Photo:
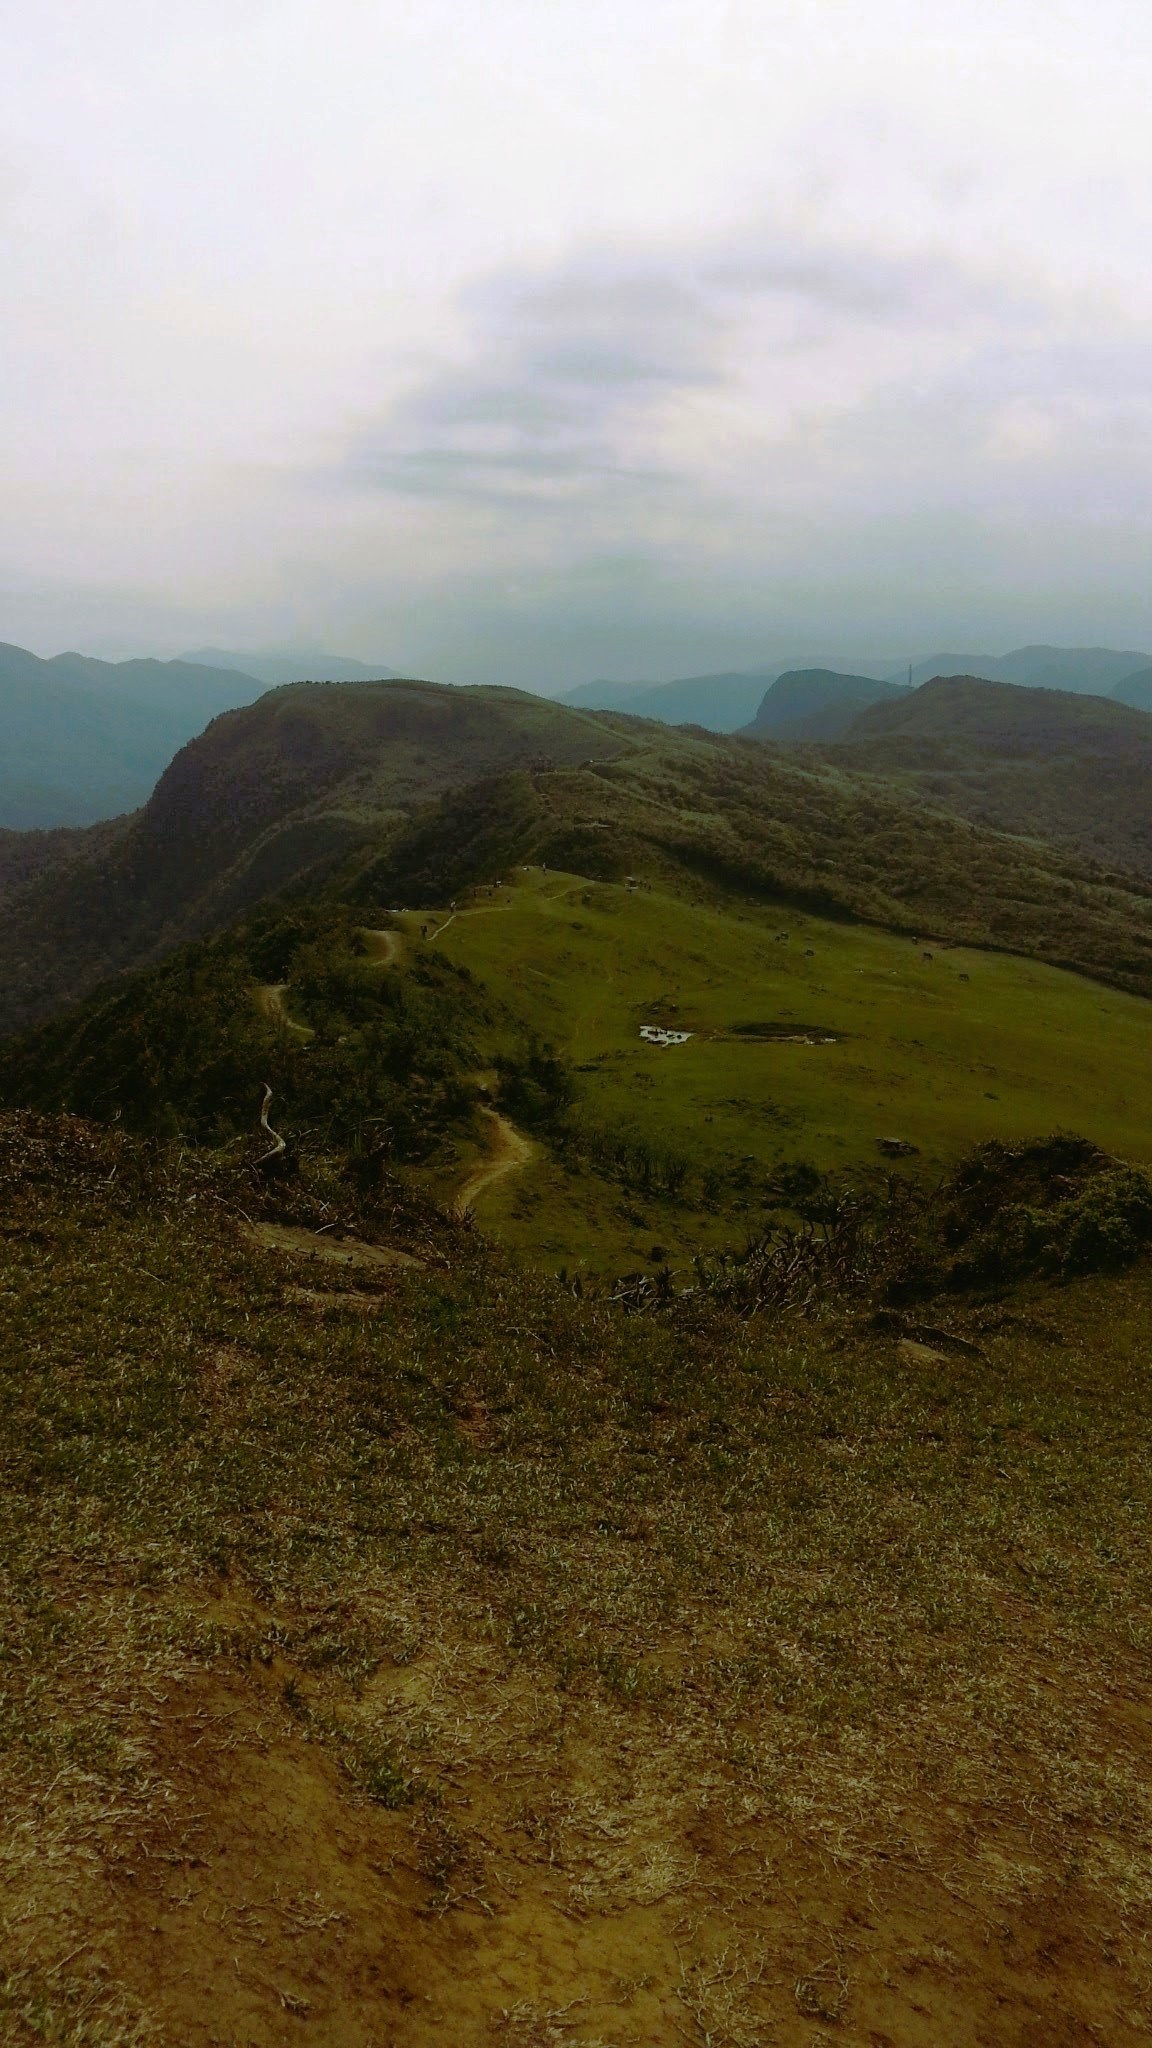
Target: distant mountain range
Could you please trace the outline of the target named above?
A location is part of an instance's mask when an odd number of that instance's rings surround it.
[[[710,731],[729,733],[743,729],[754,721],[766,694],[783,674],[801,672],[794,664],[780,663],[752,671],[707,673],[660,683],[623,683],[606,680],[590,682],[565,693],[559,701],[578,709],[619,711],[672,724],[696,724]],[[884,665],[864,664],[870,679],[881,680],[890,673]],[[830,674],[829,669],[803,672]]]
[[[176,751],[222,712],[243,707],[267,689],[305,680],[356,684],[398,679],[393,669],[315,650],[201,648],[180,659],[109,662],[70,652],[45,660],[19,647],[0,645],[0,830],[86,826],[140,808]],[[898,701],[914,685],[940,674],[967,674],[993,682],[1090,695],[1152,711],[1152,656],[1135,651],[1038,645],[997,656],[937,655],[911,665],[911,676],[866,661],[843,671],[813,666],[718,672],[647,684],[601,681],[580,685],[558,701],[571,710],[620,712],[673,725],[691,724],[719,733],[743,732],[782,744],[836,742],[870,703]]]
[[[396,679],[401,672],[380,663],[368,663],[318,650],[294,648],[243,650],[210,647],[188,652],[181,657],[183,661],[212,668],[240,672],[253,678],[269,688],[300,681],[352,682]]]
[[[627,684],[608,681],[591,682],[566,693],[560,701],[576,709],[618,711],[671,724],[697,724],[715,732],[734,732],[754,717],[766,690],[780,672],[776,668],[750,674],[726,672],[689,677],[660,684]]]
[[[946,653],[934,655],[912,665],[911,681],[917,685],[938,676],[962,675],[1023,686],[1102,696],[1120,695],[1124,683],[1138,671],[1148,671],[1152,658],[1148,653],[1100,648],[1066,648],[1042,644],[1020,648],[1002,656]]]
[[[829,703],[834,696],[850,699],[861,684],[913,687],[939,675],[971,675],[1021,686],[1116,697],[1152,709],[1152,656],[1138,651],[1034,645],[1001,656],[945,653],[930,656],[898,670],[890,663],[858,662],[850,672],[794,662],[769,665],[755,671],[703,674],[663,683],[590,682],[565,693],[560,702],[590,710],[614,710],[671,723],[693,723],[720,733],[755,728],[757,736],[789,741],[835,737],[834,732],[807,729],[807,720],[817,716],[821,688],[813,683],[804,687],[805,708],[785,710],[774,689],[784,677],[838,678],[823,694]],[[769,692],[774,695],[773,709],[760,719]],[[1143,695],[1126,696],[1127,689],[1143,690]]]
[[[313,680],[356,680],[388,677],[394,672],[321,654],[295,655],[273,652],[244,655],[205,650],[205,659],[105,661],[70,652],[46,660],[16,646],[0,644],[0,828],[28,829],[87,825],[140,807],[176,751],[221,712],[247,705],[268,687],[295,679],[305,661],[314,669]]]
[[[140,806],[176,749],[220,712],[250,702],[261,693],[264,684],[248,675],[177,661],[140,660],[112,663],[69,653],[45,660],[17,647],[0,644],[0,825],[15,828],[85,825]]]

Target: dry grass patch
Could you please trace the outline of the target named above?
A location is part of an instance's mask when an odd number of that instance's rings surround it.
[[[1152,1294],[1149,1274],[1027,1290],[955,1325],[968,1353],[900,1354],[897,1334],[852,1323],[630,1318],[525,1275],[462,1233],[442,1269],[392,1275],[378,1315],[334,1297],[318,1316],[274,1259],[253,1259],[228,1216],[178,1179],[119,1198],[125,1167],[95,1152],[87,1169],[10,1161],[3,1213],[0,1538],[3,1567],[4,2021],[14,2042],[344,2043],[803,2044],[1045,2044],[1144,2039],[1149,2025],[1148,1429],[1143,1340]]]

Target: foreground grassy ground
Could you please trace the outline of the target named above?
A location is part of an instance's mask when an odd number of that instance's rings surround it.
[[[824,1171],[878,1170],[880,1138],[895,1136],[919,1148],[907,1171],[933,1176],[986,1136],[1012,1140],[1054,1124],[1085,1131],[1107,1149],[1135,1159],[1152,1159],[1152,1111],[1144,1084],[1152,1026],[1148,1001],[1010,954],[941,947],[865,926],[744,903],[701,904],[652,890],[535,871],[516,871],[505,888],[474,898],[454,916],[425,914],[406,920],[413,936],[426,929],[437,951],[470,970],[578,1067],[578,1116],[597,1132],[631,1135],[692,1161],[693,1178],[673,1205],[564,1168],[542,1147],[534,1169],[493,1189],[477,1211],[485,1227],[544,1261],[610,1266],[646,1260],[655,1239],[679,1257],[738,1234],[764,1170],[802,1158]],[[641,1023],[665,1023],[694,1033],[687,1046],[659,1050],[639,1040]],[[698,1176],[716,1174],[718,1198],[702,1205]],[[771,1026],[776,1040],[746,1031]]]
[[[16,2043],[345,2044],[713,2044],[717,2048],[1138,2042],[1152,2026],[1148,1520],[1152,1467],[1147,1376],[1149,1269],[935,1310],[949,1334],[909,1340],[846,1309],[814,1322],[625,1318],[526,1274],[468,1232],[395,1206],[352,1219],[425,1263],[362,1273],[259,1248],[198,1161],[160,1163],[90,1126],[12,1117],[0,1127],[3,1908],[0,2034]],[[279,1197],[283,1219],[336,1233],[349,1219],[347,1191],[321,1179]]]

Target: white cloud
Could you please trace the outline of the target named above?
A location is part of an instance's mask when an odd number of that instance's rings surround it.
[[[11,14],[0,86],[0,252],[6,284],[1,360],[0,637],[150,644],[305,629],[411,666],[529,675],[533,661],[628,647],[645,668],[679,647],[756,650],[766,635],[875,626],[915,645],[957,622],[983,641],[996,631],[1152,634],[1148,588],[1152,187],[1152,26],[1133,0],[912,0],[730,0],[477,0],[165,0],[43,0]]]

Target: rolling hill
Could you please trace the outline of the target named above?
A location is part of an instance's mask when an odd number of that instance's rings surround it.
[[[323,871],[383,823],[452,785],[501,770],[610,759],[636,742],[601,719],[561,709],[543,699],[499,689],[457,689],[422,683],[288,685],[217,719],[174,757],[147,803],[108,846],[85,841],[75,861],[10,894],[0,913],[0,956],[10,968],[0,1018],[8,1025],[82,991],[102,975],[139,963],[200,931],[217,928],[244,909],[307,875]]]
[[[835,758],[987,826],[1073,846],[1089,857],[1139,874],[1152,875],[1152,718],[1142,711],[1105,698],[958,677],[934,679],[898,702],[870,707],[856,718]]]
[[[1152,1165],[1152,1108],[1143,1108],[1151,1012],[1148,998],[1126,995],[1030,960],[975,948],[942,947],[877,928],[727,895],[703,903],[658,885],[635,889],[534,867],[467,899],[432,944],[436,956],[464,969],[569,1064],[574,1095],[562,1123],[544,1129],[530,1165],[495,1188],[478,1211],[485,1227],[539,1263],[618,1271],[651,1265],[654,1242],[674,1265],[731,1241],[772,1191],[800,1173],[875,1175],[892,1134],[909,1148],[907,1171],[935,1182],[971,1144],[991,1139],[1013,1144],[1046,1127],[1088,1131],[1105,1148]],[[689,1043],[667,1050],[642,1043],[638,1027],[652,1022],[688,1031]],[[415,958],[427,920],[417,913],[399,922]]]
[[[1032,688],[1044,688],[1078,694],[1111,695],[1129,676],[1149,666],[1148,654],[1099,647],[1071,648],[1040,644],[1015,649],[1001,656],[946,653],[931,655],[912,664],[912,682],[919,684],[941,675],[965,675]]]
[[[1092,755],[1137,752],[1152,734],[1146,715],[1136,709],[1099,696],[993,682],[972,675],[938,676],[916,689],[859,710],[848,734],[854,746],[883,738],[967,746],[1011,757],[1048,759],[1081,749]]]
[[[138,817],[30,851],[8,847],[8,894],[0,904],[1,1015],[9,1031],[50,1019],[0,1059],[7,1101],[127,1117],[198,1132],[245,1126],[261,1077],[315,1126],[382,1112],[398,1023],[381,993],[408,985],[358,965],[356,931],[396,931],[414,958],[449,962],[486,995],[461,1052],[447,1014],[434,1023],[426,990],[405,1013],[458,1101],[462,1144],[477,1143],[475,1073],[507,1062],[530,1078],[512,1098],[522,1119],[543,1082],[526,1047],[551,1044],[576,1073],[593,1155],[605,1131],[631,1132],[640,1148],[688,1148],[721,1175],[739,1142],[759,1173],[798,1156],[818,1172],[868,1164],[889,1125],[939,1171],[970,1135],[1017,1139],[1051,1111],[1115,1147],[1135,1131],[1129,1039],[1140,1062],[1152,979],[1152,889],[1071,854],[954,816],[934,786],[942,776],[1046,773],[1075,740],[1081,765],[1146,742],[1144,715],[1100,701],[954,678],[861,712],[849,743],[797,753],[609,713],[583,714],[523,693],[411,683],[288,686],[221,718],[180,752]],[[505,1203],[504,1223],[516,1241],[637,1256],[635,1234],[575,1129],[539,1214],[552,1218],[541,1241],[528,1177],[530,1232]],[[635,1067],[638,1025],[655,1020],[691,1030],[692,1054],[647,1076]],[[702,1182],[681,1218],[658,1233],[700,1249],[731,1228],[730,1205],[710,1213]],[[686,1097],[652,1088],[663,1073],[696,1077]],[[1060,1092],[1045,1066],[1054,1035],[1064,1038]],[[250,1009],[243,991],[270,987],[268,1014]],[[61,1008],[113,976],[73,1014]]]
[[[863,707],[890,701],[908,693],[903,686],[867,677],[819,668],[789,671],[779,676],[765,693],[753,721],[741,728],[744,736],[784,743],[837,740],[845,734]]]
[[[110,844],[85,845],[78,860],[13,890],[0,908],[1,1015],[10,1029],[88,989],[102,976],[158,958],[183,940],[215,929],[288,887],[341,887],[369,905],[440,904],[516,863],[535,862],[610,881],[634,872],[678,890],[718,891],[969,943],[1000,945],[1143,992],[1152,986],[1152,903],[1146,886],[1101,872],[1080,857],[969,824],[922,798],[917,768],[891,766],[892,747],[928,745],[882,738],[794,759],[756,743],[607,714],[580,713],[518,692],[387,682],[379,685],[290,686],[219,720],[177,756],[146,807]],[[1143,715],[1105,705],[1105,718],[1144,731]]]

